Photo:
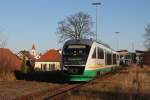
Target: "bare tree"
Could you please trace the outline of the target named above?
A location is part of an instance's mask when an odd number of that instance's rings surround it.
[[[2,33],[0,33],[0,48],[4,48],[5,47],[7,43],[7,38],[6,40]]]
[[[3,51],[5,46],[6,46],[7,40],[6,42],[6,38],[5,40],[2,34],[3,33],[0,33],[0,50],[1,48],[0,53],[0,57],[1,55],[0,60],[0,68],[1,70],[0,71],[8,71],[9,68],[7,68],[8,66],[8,64],[6,60],[5,59],[6,56]]]
[[[60,37],[59,42],[64,42],[65,40],[72,39],[80,39],[87,38],[91,37],[95,35],[92,31],[91,33],[92,23],[92,19],[90,15],[83,12],[80,12],[76,13],[68,17],[67,17],[63,20],[58,23],[57,33]]]
[[[145,28],[146,33],[144,34],[145,38],[146,39],[144,43],[146,48],[150,49],[150,24],[146,26],[148,27]]]
[[[0,40],[0,48],[4,48],[6,46],[7,42],[7,40]]]
[[[1,32],[0,33],[0,80],[14,80],[15,78],[14,74],[15,73],[11,72],[11,68],[14,62],[13,61],[12,57],[10,55],[9,57],[8,51],[9,50],[5,48],[5,47],[7,43],[7,39],[5,39],[5,38]]]

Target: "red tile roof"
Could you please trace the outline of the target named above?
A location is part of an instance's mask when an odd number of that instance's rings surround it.
[[[56,50],[52,49],[50,50],[49,50],[45,53],[42,55],[41,56],[37,61],[38,62],[60,62],[61,60],[61,53],[60,55],[59,50]]]
[[[0,48],[0,68],[2,68],[6,67],[10,70],[11,70],[15,71],[13,70],[19,70],[21,65],[21,60],[14,54],[8,49],[6,48]]]

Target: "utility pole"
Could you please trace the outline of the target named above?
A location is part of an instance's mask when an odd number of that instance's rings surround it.
[[[118,34],[121,32],[115,32],[116,36],[117,46],[116,50],[119,50],[119,39]]]
[[[96,40],[97,42],[97,38],[98,28],[98,6],[102,4],[99,2],[95,2],[97,3],[92,3],[92,5],[96,6]]]
[[[134,53],[134,42],[132,40],[132,50]]]

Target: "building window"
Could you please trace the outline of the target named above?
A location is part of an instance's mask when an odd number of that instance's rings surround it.
[[[49,71],[51,71],[51,64],[49,64]]]
[[[104,59],[104,52],[102,48],[98,47],[98,59]]]
[[[47,71],[47,65],[45,64],[43,64],[43,71]]]
[[[96,49],[95,47],[93,54],[92,53],[92,58],[95,58],[96,60]]]
[[[43,65],[41,63],[41,70],[43,70]]]
[[[49,64],[49,71],[54,71],[55,69],[55,64]]]
[[[52,71],[56,70],[55,69],[55,64],[52,64]]]

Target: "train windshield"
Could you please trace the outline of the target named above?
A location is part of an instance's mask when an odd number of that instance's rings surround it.
[[[64,50],[63,55],[63,59],[64,65],[85,65],[89,54],[90,48],[90,46],[84,45],[68,45]]]

